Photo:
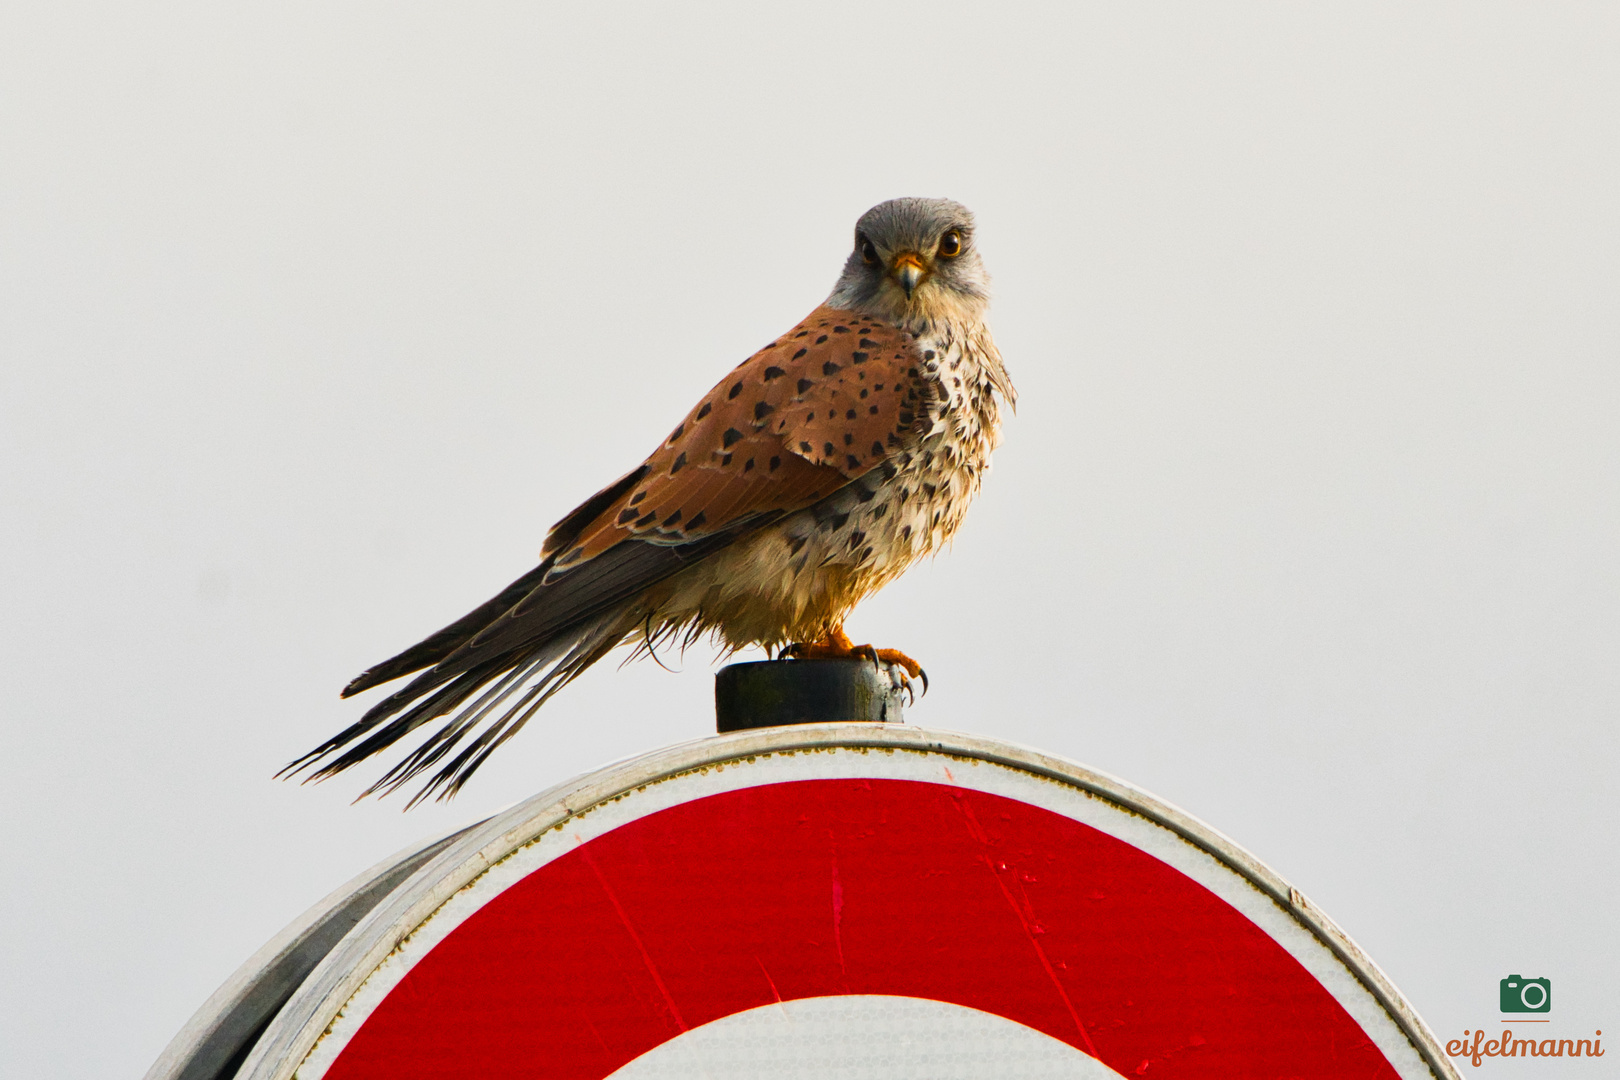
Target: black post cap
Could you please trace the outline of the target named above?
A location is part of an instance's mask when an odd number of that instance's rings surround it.
[[[721,669],[715,677],[716,727],[720,733],[755,728],[797,724],[844,721],[903,722],[901,698],[905,695],[901,674],[888,664],[875,664],[869,659],[835,659],[827,660],[780,660],[733,664]]]

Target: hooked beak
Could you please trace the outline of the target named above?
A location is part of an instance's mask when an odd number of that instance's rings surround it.
[[[919,255],[913,252],[905,252],[895,257],[891,273],[904,291],[909,300],[917,287],[926,275],[927,271]]]

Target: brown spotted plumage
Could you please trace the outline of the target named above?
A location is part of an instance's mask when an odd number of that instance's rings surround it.
[[[800,656],[868,655],[898,662],[915,675],[916,663],[898,652],[853,645],[842,626],[853,606],[951,538],[975,494],[999,436],[1000,406],[1015,396],[983,318],[987,288],[967,210],[949,201],[909,199],[883,204],[862,216],[851,256],[831,297],[805,320],[732,371],[679,422],[646,460],[559,521],[545,540],[540,565],[470,614],[351,682],[345,697],[417,671],[407,686],[374,705],[358,722],[287,768],[295,772],[324,758],[313,777],[330,776],[384,749],[431,720],[445,721],[367,791],[390,790],[430,767],[439,768],[417,797],[451,794],[556,691],[623,641],[650,651],[658,642],[712,634],[731,650],[754,644]]]
[[[927,392],[913,335],[871,318],[823,306],[783,338],[762,349],[718,384],[645,462],[643,474],[560,553],[550,540],[541,555],[555,555],[553,576],[630,538],[676,544],[720,533],[755,515],[800,510],[866,473],[903,444],[919,420],[909,404]]]

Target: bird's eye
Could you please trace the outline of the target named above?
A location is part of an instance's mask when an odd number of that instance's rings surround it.
[[[863,235],[857,235],[857,249],[864,263],[875,266],[879,261],[876,249],[872,242]]]
[[[937,250],[938,255],[945,258],[953,258],[960,254],[962,247],[962,237],[960,231],[956,229],[950,229],[945,232],[939,242]]]

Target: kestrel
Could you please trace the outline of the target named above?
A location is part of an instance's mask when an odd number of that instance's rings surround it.
[[[864,656],[898,664],[915,678],[921,669],[901,652],[854,645],[843,627],[854,606],[952,538],[979,486],[999,439],[1001,407],[1015,404],[1015,392],[985,322],[988,279],[976,247],[973,218],[965,207],[945,199],[905,198],[879,204],[858,219],[851,253],[830,296],[802,322],[743,362],[706,394],[642,464],[598,492],[551,527],[537,566],[474,611],[347,684],[345,698],[411,673],[421,673],[346,729],[283,770],[295,772],[326,758],[311,778],[325,778],[374,755],[430,721],[445,722],[365,792],[390,791],[435,765],[441,766],[412,801],[451,794],[551,696],[622,642],[648,653],[661,643],[710,635],[729,651],[756,645],[800,658]]]

